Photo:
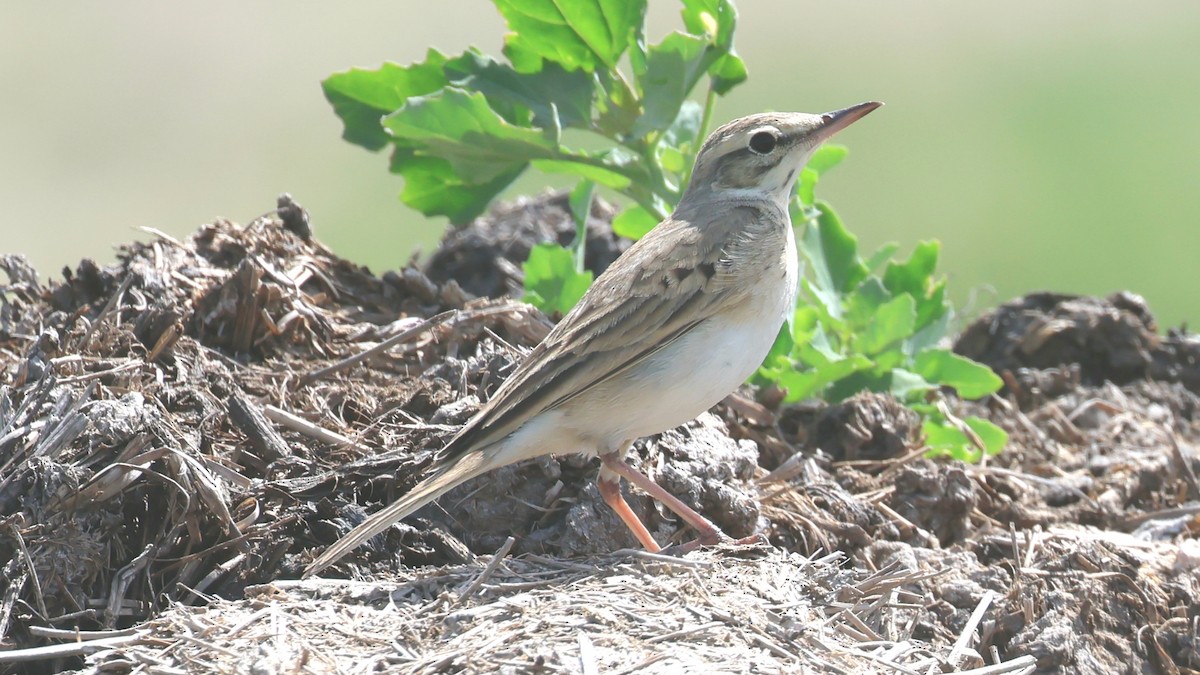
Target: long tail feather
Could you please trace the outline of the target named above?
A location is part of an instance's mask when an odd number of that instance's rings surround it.
[[[482,452],[471,452],[452,464],[439,470],[436,474],[426,479],[397,501],[370,516],[359,525],[332,545],[307,567],[302,578],[307,578],[323,570],[360,545],[456,486],[493,468]]]

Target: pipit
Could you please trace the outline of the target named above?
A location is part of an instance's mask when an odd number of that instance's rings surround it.
[[[868,102],[826,114],[766,113],[736,119],[713,132],[699,151],[690,183],[674,212],[618,258],[441,452],[428,477],[405,496],[371,516],[331,546],[306,569],[305,576],[319,572],[362,543],[464,481],[501,466],[552,453],[581,452],[600,456],[599,492],[646,549],[658,552],[659,546],[622,497],[619,481],[622,476],[667,506],[697,531],[700,545],[729,539],[714,524],[625,462],[624,457],[633,440],[682,425],[719,402],[755,372],[795,304],[798,279],[797,253],[788,206],[798,174],[818,147],[837,132],[883,104]]]

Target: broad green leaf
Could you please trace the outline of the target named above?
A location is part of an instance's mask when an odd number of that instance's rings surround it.
[[[821,368],[801,372],[797,371],[786,372],[780,375],[778,385],[787,390],[785,401],[790,403],[811,398],[820,393],[826,386],[871,366],[871,361],[862,355],[855,354],[843,360],[832,362]]]
[[[807,163],[806,167],[811,169],[819,175],[824,174],[842,162],[850,152],[845,145],[831,144],[825,144],[816,150],[813,155]]]
[[[646,6],[644,0],[494,0],[511,32],[506,38],[505,51],[516,68],[523,72],[534,72],[540,69],[539,58],[558,64],[565,69],[592,72],[599,68],[614,68],[643,22]]]
[[[707,71],[711,77],[713,90],[720,95],[724,95],[735,86],[745,81],[748,77],[748,72],[743,59],[731,52],[720,57],[710,65]]]
[[[844,320],[851,331],[860,331],[875,321],[877,312],[881,306],[893,299],[892,295],[877,277],[869,277],[844,297],[843,305],[845,311]]]
[[[794,332],[794,356],[800,361],[815,368],[820,368],[834,362],[844,360],[846,357],[830,337],[823,324],[819,323],[803,333]]]
[[[822,323],[832,326],[836,326],[836,330],[841,330],[844,326],[843,318],[844,312],[841,296],[834,290],[826,286],[821,286],[806,277],[801,277],[800,284],[803,296],[812,301],[811,306],[821,315]]]
[[[705,36],[713,45],[726,51],[732,48],[737,17],[736,8],[730,0],[683,0],[681,14],[687,31],[695,35]]]
[[[523,266],[525,277],[525,295],[524,300],[549,313],[566,313],[583,297],[592,280],[592,272],[586,271],[580,272],[576,270],[572,252],[557,244],[543,243],[532,248],[529,258]]]
[[[945,278],[935,282],[927,295],[917,299],[917,327],[921,328],[934,322],[947,314],[950,310],[950,306],[945,297]]]
[[[595,98],[596,113],[594,119],[596,129],[601,133],[615,139],[620,138],[628,134],[641,113],[641,102],[625,78],[619,75],[619,71],[605,69],[595,72],[596,81],[602,94]]]
[[[634,124],[631,133],[639,137],[666,130],[676,119],[683,103],[700,77],[704,74],[704,63],[709,44],[704,38],[674,31],[660,43],[649,47],[646,56],[644,71],[635,73],[636,82],[642,100],[643,112]]]
[[[796,184],[796,193],[801,203],[806,206],[812,206],[815,201],[815,189],[820,176],[819,172],[807,166],[802,168]]]
[[[891,262],[886,266],[883,278],[884,284],[894,293],[908,293],[917,300],[918,328],[925,326],[943,315],[950,308],[945,300],[945,281],[933,279],[941,243],[934,240],[919,243],[908,260],[900,263]]]
[[[640,205],[634,205],[625,209],[613,219],[612,226],[614,233],[618,236],[634,240],[640,239],[658,224],[659,219]]]
[[[435,157],[413,156],[409,153],[403,161],[394,166],[393,170],[404,178],[404,187],[400,196],[404,203],[428,216],[446,215],[455,226],[465,224],[486,210],[491,200],[514,180],[521,172],[520,167],[484,183],[465,183],[448,161]]]
[[[866,260],[865,265],[869,272],[873,273],[890,260],[899,247],[896,243],[890,242],[883,245],[877,250]]]
[[[401,107],[408,98],[432,93],[448,84],[442,69],[447,57],[430,48],[424,62],[403,66],[387,62],[375,70],[355,69],[331,75],[322,82],[323,93],[344,123],[343,139],[371,150],[381,149],[391,140],[381,125],[381,118]]]
[[[867,270],[857,253],[857,238],[848,232],[827,202],[819,201],[815,205],[818,212],[816,222],[807,228],[802,239],[801,250],[813,266],[813,270],[817,283],[824,288],[840,293],[849,291],[867,276]]]
[[[958,428],[939,416],[926,418],[922,427],[929,450],[927,454],[931,456],[947,455],[961,461],[976,462],[982,459],[983,454],[993,456],[1001,452],[1008,439],[1008,435],[1003,429],[984,419],[972,416],[962,419],[966,426],[971,429],[983,445],[984,453]]]
[[[946,349],[929,349],[917,354],[914,360],[914,370],[927,380],[940,385],[953,387],[961,398],[976,399],[998,391],[1003,385],[1003,381],[989,367]]]
[[[876,310],[874,321],[867,325],[858,336],[857,343],[858,351],[867,354],[875,354],[883,351],[890,346],[898,344],[913,333],[916,319],[915,303],[909,295],[901,295],[883,304]]]
[[[909,293],[916,298],[923,297],[930,291],[941,245],[936,239],[918,243],[909,259],[903,262],[892,262],[887,265],[883,277],[884,283],[894,294]]]
[[[681,177],[688,176],[697,151],[702,140],[698,138],[703,116],[703,107],[695,101],[688,100],[683,102],[674,121],[666,130],[657,146],[659,159],[664,169]],[[682,190],[687,185],[677,185],[677,189]]]
[[[595,165],[563,159],[532,160],[532,165],[539,170],[548,173],[557,173],[568,174],[584,178],[618,191],[624,190],[630,186],[631,182],[630,178],[615,171]]]
[[[659,162],[664,170],[676,174],[682,174],[687,168],[687,159],[677,146],[660,143],[657,147],[657,154]]]
[[[889,393],[901,402],[915,399],[936,387],[918,374],[901,368],[892,368],[889,374]]]
[[[530,160],[557,157],[558,140],[546,131],[514,126],[493,110],[482,93],[470,93],[450,87],[429,96],[410,98],[403,107],[385,118],[384,126],[397,139],[418,148],[420,153],[439,157],[448,161],[464,183],[486,183],[523,168]]]
[[[595,94],[594,79],[582,70],[568,71],[553,63],[547,63],[538,73],[522,73],[476,50],[472,49],[444,63],[444,71],[449,82],[459,88],[484,94],[491,108],[513,123],[518,123],[520,109],[528,110],[532,115],[532,125],[544,128],[567,127],[588,128],[591,120],[592,99]]]
[[[737,12],[731,0],[684,0],[682,14],[686,30],[691,34],[706,37],[717,57],[707,67],[707,71],[712,81],[712,87],[717,94],[723,95],[746,79],[747,73],[745,65],[734,49],[733,42],[737,19]]]
[[[695,144],[702,139],[698,139],[703,115],[703,107],[696,102],[688,100],[683,102],[674,120],[664,133],[662,139],[662,143],[681,148]]]
[[[906,344],[906,351],[910,356],[935,347],[949,334],[952,317],[952,312],[946,311],[939,317],[916,331]]]

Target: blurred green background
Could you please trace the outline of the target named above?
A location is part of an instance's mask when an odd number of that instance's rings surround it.
[[[905,254],[917,240],[938,237],[956,301],[979,307],[1038,288],[1100,295],[1124,288],[1145,295],[1163,327],[1200,319],[1200,217],[1196,216],[1200,157],[1200,3],[1188,0],[1141,3],[1098,0],[965,3],[958,0],[809,2],[793,0],[741,0],[738,48],[750,68],[750,80],[719,105],[717,122],[764,109],[821,112],[872,98],[889,104],[838,138],[853,149],[851,158],[819,187],[867,248],[898,240]],[[401,266],[415,250],[430,251],[445,223],[424,221],[397,201],[401,181],[386,172],[386,159],[340,141],[340,125],[320,93],[319,80],[347,67],[420,60],[429,45],[453,54],[472,44],[498,55],[504,24],[487,0],[327,3],[133,1],[117,3],[4,3],[0,13],[0,251],[25,253],[47,278],[85,256],[111,260],[114,244],[148,236],[136,228],[150,226],[180,237],[219,215],[245,222],[273,207],[276,194],[287,190],[312,212],[319,237],[335,250],[378,271]],[[652,39],[680,26],[675,1],[651,0]],[[522,179],[517,191],[538,191],[544,183],[536,174]]]

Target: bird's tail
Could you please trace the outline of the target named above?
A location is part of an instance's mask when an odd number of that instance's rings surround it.
[[[328,548],[304,570],[303,578],[307,578],[323,570],[366,541],[463,482],[494,468],[483,452],[470,452],[455,462],[437,470],[435,474],[424,480],[397,501],[376,512]]]

